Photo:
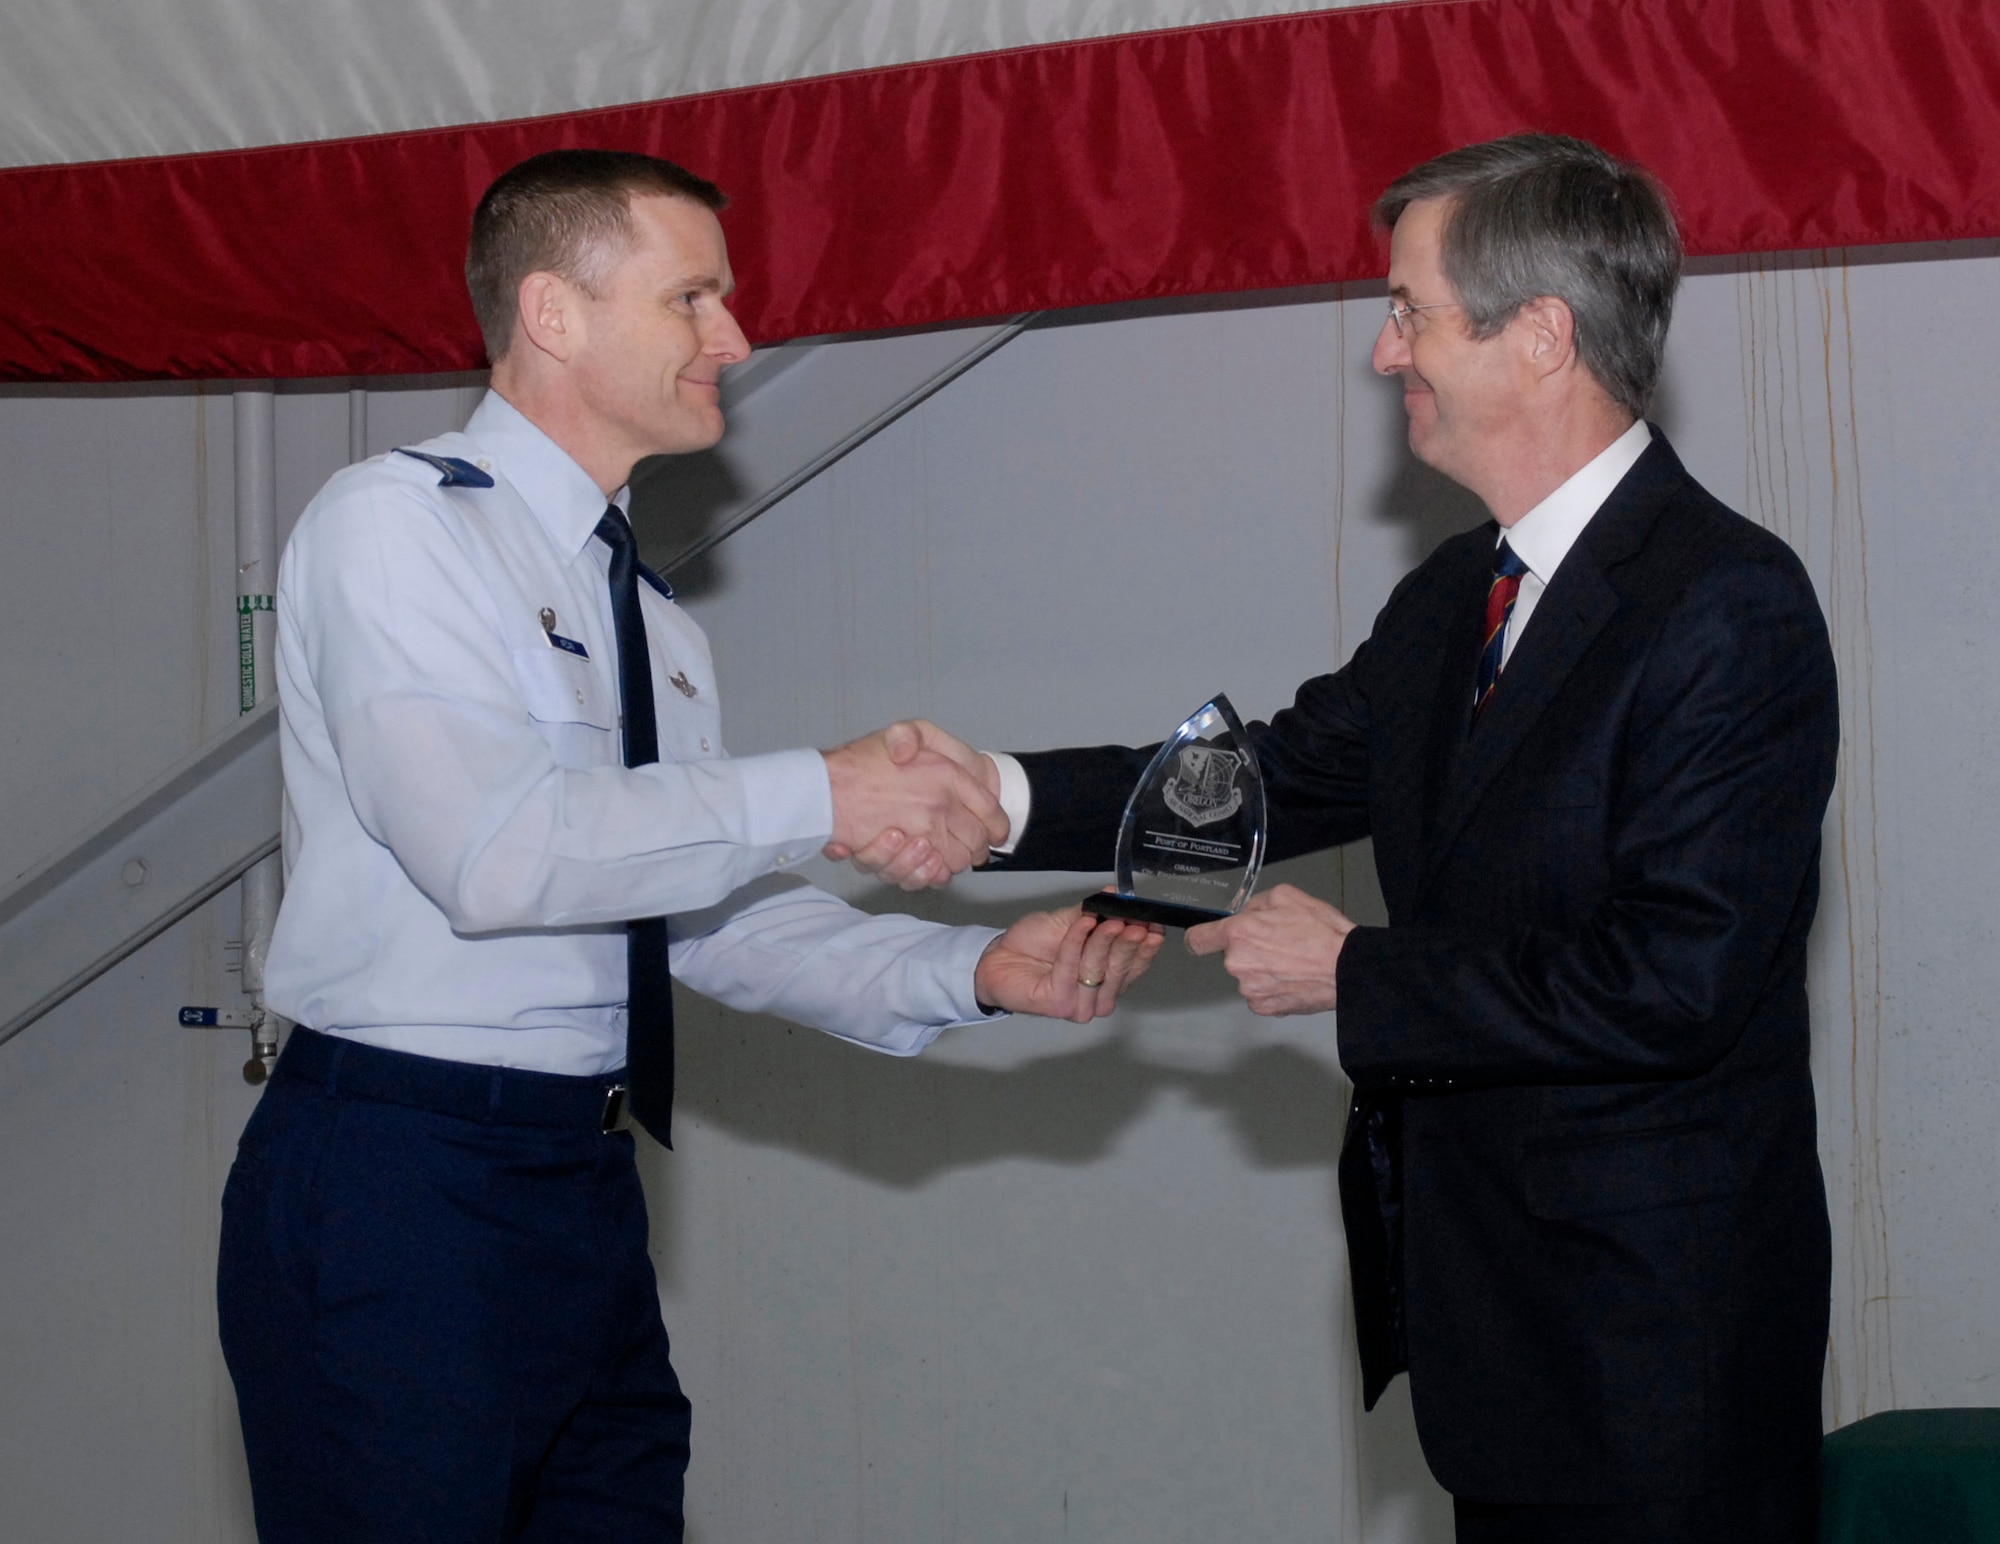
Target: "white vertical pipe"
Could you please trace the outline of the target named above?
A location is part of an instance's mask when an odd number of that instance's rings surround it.
[[[235,504],[239,662],[239,711],[246,714],[272,694],[275,633],[276,515],[274,390],[268,383],[239,387],[234,394]],[[264,967],[280,897],[281,861],[274,855],[249,871],[243,881],[243,929],[242,984],[261,1014]]]
[[[239,630],[239,713],[247,713],[270,694],[269,662],[275,622],[276,518],[274,391],[269,384],[242,387],[234,392],[235,512]]]
[[[368,393],[365,388],[353,387],[348,392],[348,463],[353,464],[367,459],[367,425]]]

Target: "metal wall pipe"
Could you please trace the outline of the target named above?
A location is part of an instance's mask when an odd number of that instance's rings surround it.
[[[238,388],[234,393],[235,503],[238,633],[239,713],[248,713],[271,692],[270,665],[275,639],[274,595],[276,566],[275,395],[269,383]]]
[[[348,393],[348,463],[355,464],[368,458],[368,392],[364,387],[351,387]]]
[[[272,385],[261,383],[238,388],[233,395],[234,416],[239,712],[246,715],[274,694],[276,542],[275,397]],[[245,1074],[258,1082],[276,1050],[275,1024],[263,1004],[264,968],[281,898],[282,858],[274,854],[249,869],[242,882],[243,942],[241,960],[241,989],[253,999],[253,1054]]]

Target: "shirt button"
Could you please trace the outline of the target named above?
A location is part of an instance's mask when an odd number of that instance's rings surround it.
[[[708,737],[702,737],[700,740],[700,746],[703,751],[708,753],[711,749],[711,744]]]
[[[487,459],[479,459],[474,463],[480,470],[490,472],[492,469],[492,463]]]
[[[586,694],[582,689],[578,689],[575,694],[578,705],[583,706],[586,702]]]

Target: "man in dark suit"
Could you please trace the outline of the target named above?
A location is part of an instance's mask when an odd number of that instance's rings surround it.
[[[1647,175],[1573,139],[1520,136],[1447,154],[1399,178],[1376,207],[1391,236],[1391,314],[1374,346],[1377,371],[1402,381],[1413,453],[1482,497],[1494,522],[1447,542],[1394,590],[1366,645],[1256,733],[1277,858],[1370,836],[1390,924],[1357,928],[1334,907],[1282,884],[1187,939],[1197,953],[1218,952],[1259,1014],[1338,1011],[1338,1055],[1355,1088],[1339,1172],[1367,1404],[1406,1368],[1426,1459],[1455,1500],[1461,1541],[1809,1540],[1812,1535],[1831,1253],[1808,1064],[1806,953],[1838,736],[1834,670],[1824,621],[1802,565],[1782,542],[1714,501],[1645,422],[1681,265],[1667,203]],[[1031,800],[1009,867],[1107,869],[1122,806],[1150,751],[1109,748],[1020,755]],[[898,867],[893,839],[863,857]]]

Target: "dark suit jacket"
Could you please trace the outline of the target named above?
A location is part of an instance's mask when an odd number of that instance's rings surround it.
[[[1821,820],[1834,780],[1838,701],[1827,631],[1807,575],[1786,545],[1706,495],[1659,435],[1580,536],[1537,607],[1476,727],[1469,713],[1496,527],[1453,538],[1400,584],[1346,668],[1313,680],[1257,735],[1276,859],[1370,835],[1390,925],[1351,933],[1337,966],[1339,1056],[1356,1089],[1339,1172],[1367,1403],[1405,1366],[1427,1461],[1453,1494],[1493,1502],[1605,1504],[1698,1493],[1808,1459],[1818,1448],[1831,1252],[1808,1063],[1806,947],[1817,899]],[[1108,869],[1121,807],[1150,752],[1113,748],[1023,755],[1035,803],[1011,867]]]

